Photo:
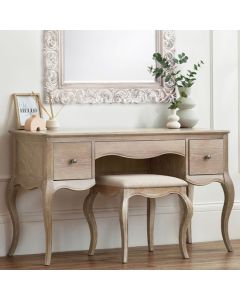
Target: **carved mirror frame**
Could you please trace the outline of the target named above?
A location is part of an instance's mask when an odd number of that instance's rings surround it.
[[[122,82],[116,83],[98,83],[64,82],[64,52],[63,31],[51,30],[45,30],[43,38],[43,47],[44,77],[43,81],[44,89],[44,99],[48,102],[51,95],[53,103],[66,104],[86,104],[109,103],[162,103],[171,102],[175,95],[175,89],[169,84],[164,83],[163,81],[146,83],[139,82],[127,83]],[[156,51],[160,52],[166,57],[172,59],[175,53],[175,36],[174,31],[156,31],[155,36]]]

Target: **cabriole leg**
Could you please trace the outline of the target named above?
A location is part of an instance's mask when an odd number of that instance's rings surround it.
[[[233,250],[230,242],[228,230],[228,226],[230,214],[233,206],[234,200],[234,187],[231,179],[229,175],[230,174],[224,174],[224,183],[222,183],[222,187],[224,192],[224,204],[221,219],[221,226],[222,236],[226,247],[229,252],[232,252]]]
[[[45,265],[50,265],[51,261],[52,249],[52,201],[54,192],[53,187],[53,185],[51,181],[47,181],[46,183],[45,181],[42,187],[43,205],[44,227],[45,225],[45,241],[46,239],[45,245],[46,249],[45,254]]]
[[[97,192],[95,188],[92,188],[87,196],[84,201],[83,207],[83,211],[89,226],[90,234],[90,240],[91,238],[88,255],[94,255],[97,243],[97,227],[95,217],[93,211],[93,206],[95,198],[96,198]]]
[[[190,201],[193,203],[194,187],[195,186],[189,183],[187,189],[187,195]],[[192,226],[191,221],[190,221],[187,231],[187,242],[188,244],[192,244]]]
[[[16,186],[13,179],[11,179],[8,184],[6,192],[6,197],[7,203],[6,201],[7,206],[11,219],[13,227],[13,233],[12,240],[10,248],[8,252],[9,257],[10,256],[14,255],[15,251],[16,250],[19,238],[19,234],[20,228],[19,223],[19,219],[16,206],[16,201],[17,191],[19,187],[20,186]]]
[[[189,199],[185,194],[181,194],[180,196],[182,200],[184,210],[180,226],[179,235],[179,244],[181,253],[184,258],[189,258],[189,257],[186,245],[186,239],[187,231],[189,224],[190,224],[193,212],[193,208],[192,203]]]

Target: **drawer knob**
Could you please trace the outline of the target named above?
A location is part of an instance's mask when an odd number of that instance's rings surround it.
[[[75,158],[71,159],[69,162],[70,164],[74,164],[77,163],[77,159]]]
[[[204,156],[205,161],[206,160],[211,159],[211,154],[208,154]]]

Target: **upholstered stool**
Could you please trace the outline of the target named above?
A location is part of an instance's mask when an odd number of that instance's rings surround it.
[[[186,191],[187,183],[183,180],[173,177],[160,175],[146,174],[130,174],[126,175],[107,175],[96,177],[96,184],[90,191],[84,202],[84,213],[88,222],[91,236],[91,240],[89,250],[89,255],[94,255],[97,241],[97,228],[93,210],[93,206],[97,193],[110,194],[120,193],[122,198],[120,210],[120,220],[121,230],[123,263],[126,263],[128,258],[128,203],[130,198],[135,195],[139,195],[147,197],[147,225],[148,247],[149,251],[153,251],[153,237],[154,227],[155,205],[155,199],[164,196],[171,194],[177,194],[182,201],[184,210],[179,231],[179,244],[182,255],[185,258],[189,258],[186,245],[186,237],[187,229],[191,219],[193,210],[191,201],[187,198]]]

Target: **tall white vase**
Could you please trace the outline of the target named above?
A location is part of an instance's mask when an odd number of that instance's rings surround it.
[[[172,129],[179,129],[181,125],[180,124],[178,121],[179,121],[179,117],[176,112],[177,112],[177,109],[171,109],[170,111],[170,115],[169,115],[167,120],[168,120],[167,124],[166,125],[167,128]]]
[[[182,128],[192,128],[197,124],[199,120],[195,109],[196,104],[194,100],[193,99],[189,97],[191,90],[191,88],[180,87],[178,88],[180,96],[177,100],[181,100],[181,104],[179,106],[178,116],[180,117],[179,123],[180,122]]]

